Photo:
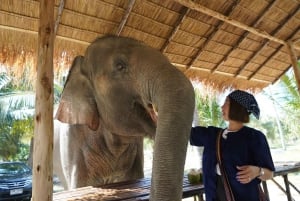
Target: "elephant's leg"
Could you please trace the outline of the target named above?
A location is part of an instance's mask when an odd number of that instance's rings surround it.
[[[61,139],[60,127],[60,123],[58,121],[54,121],[54,135],[53,160],[53,174],[57,176],[58,176],[60,182],[64,189],[68,189],[68,184],[66,179],[66,175],[64,173],[62,157],[63,157],[63,151],[66,151],[64,146],[61,147],[60,141]]]
[[[80,186],[78,184],[79,182],[79,176],[78,178],[79,174],[80,174],[76,165],[73,165],[72,167],[70,179],[69,189],[74,189]]]
[[[69,185],[69,189],[72,189],[86,186],[91,184],[88,183],[89,179],[89,169],[86,167],[84,155],[80,149],[77,149],[72,156],[71,160],[71,164],[69,164],[69,169],[70,167],[69,174],[70,176],[69,181],[70,181]]]
[[[128,172],[126,180],[132,180],[134,177],[134,179],[143,178],[144,176],[144,161],[143,144],[143,139],[142,142],[137,144],[136,147],[137,145],[136,155],[135,159],[131,168]]]

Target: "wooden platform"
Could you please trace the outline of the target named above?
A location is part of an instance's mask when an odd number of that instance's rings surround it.
[[[73,190],[65,191],[54,193],[53,197],[53,201],[114,201],[120,201],[118,200],[127,201],[145,201],[149,200],[149,196],[151,184],[151,179],[149,178],[142,179],[131,181],[117,183],[105,185],[98,188],[89,186],[88,187],[78,188]],[[189,183],[185,176],[183,184],[183,198],[198,196],[202,198],[202,194],[204,193],[204,188],[203,184],[198,184],[194,185]]]
[[[264,192],[266,192],[267,200],[271,200],[269,198],[269,193],[267,185],[268,182],[274,182],[280,190],[284,192],[286,194],[287,198],[288,201],[294,201],[294,199],[293,199],[290,191],[290,187],[294,188],[300,195],[300,190],[293,184],[289,181],[288,176],[288,174],[298,172],[300,172],[300,162],[296,162],[292,161],[290,162],[286,162],[276,163],[275,166],[274,178],[270,180],[262,182]],[[280,185],[275,179],[279,177],[282,177],[284,182],[284,186]]]
[[[54,193],[53,197],[53,201],[121,201],[149,201],[149,196],[151,184],[151,179],[149,178],[142,179],[136,180],[105,185],[98,188],[90,186],[62,192]],[[288,179],[288,174],[296,172],[300,172],[300,162],[285,162],[280,164],[276,164],[276,170],[274,174],[274,178],[268,182],[274,182],[287,196],[287,201],[292,201],[293,199],[290,192],[290,186],[292,187],[300,193],[300,192]],[[184,177],[183,186],[183,198],[198,196],[201,201],[204,193],[204,188],[203,184],[198,184],[194,185],[189,183],[187,177]],[[276,182],[275,178],[282,177],[284,180],[284,186],[282,186],[277,182]],[[261,182],[263,186],[268,198],[269,198],[268,193],[267,182]]]

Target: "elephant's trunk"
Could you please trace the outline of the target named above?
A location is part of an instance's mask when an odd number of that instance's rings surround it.
[[[158,110],[158,118],[157,125],[154,148],[154,153],[152,173],[152,183],[150,200],[155,201],[178,201],[182,199],[182,188],[184,167],[190,130],[192,125],[194,106],[194,91],[192,86],[188,79],[180,72],[171,65],[168,65],[165,69],[163,73],[160,71],[161,74],[157,77],[153,92],[151,99]]]

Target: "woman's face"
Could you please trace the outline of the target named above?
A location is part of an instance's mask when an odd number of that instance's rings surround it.
[[[225,101],[221,108],[222,110],[222,116],[225,121],[228,121],[229,119],[229,112],[230,104],[230,100],[227,96],[225,100]]]

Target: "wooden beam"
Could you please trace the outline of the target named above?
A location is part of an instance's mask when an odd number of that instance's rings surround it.
[[[32,34],[36,35],[39,33],[36,31],[28,30],[20,28],[8,26],[6,25],[0,25],[0,29],[3,29],[13,31],[20,32],[28,34]]]
[[[248,31],[254,34],[263,38],[265,38],[271,41],[273,41],[283,45],[286,45],[286,41],[283,40],[275,37],[266,32],[266,31],[254,28],[244,24],[231,18],[224,15],[220,13],[210,9],[202,5],[191,0],[173,0],[180,4],[189,8],[213,17],[232,25],[244,30]],[[293,45],[295,49],[300,49],[300,46]]]
[[[57,30],[60,22],[62,13],[64,8],[64,0],[61,0],[59,4],[57,15],[56,21],[55,22],[54,31],[54,35],[58,34],[57,33]]]
[[[40,0],[40,15],[38,40],[37,69],[36,92],[35,111],[34,134],[33,172],[33,180],[32,201],[52,201],[53,187],[53,113],[53,60],[54,38],[54,1],[44,0]]]
[[[297,62],[297,56],[294,49],[293,48],[292,42],[288,42],[287,45],[287,49],[290,56],[291,61],[294,72],[294,74],[298,90],[299,95],[300,93],[300,71],[299,67],[300,68]]]
[[[29,30],[21,29],[22,28],[11,27],[4,25],[0,25],[0,29],[4,29],[13,31],[18,32],[24,33],[27,34],[38,35],[38,32]],[[72,42],[88,46],[91,43],[89,42],[88,42],[80,40],[70,38],[62,36],[60,36],[56,35],[56,38],[59,39]],[[73,29],[75,29],[74,27]]]
[[[270,59],[278,53],[279,53],[284,46],[285,45],[280,45],[275,51],[274,53],[269,56],[268,57],[256,70],[256,71],[251,74],[248,78],[248,80],[253,79],[251,78],[255,76],[255,75]],[[300,25],[299,25],[297,29],[295,29],[293,33],[291,33],[290,37],[286,40],[288,41],[292,39],[298,32]],[[257,51],[255,55],[257,55],[257,53],[260,53],[263,48],[269,43],[269,41],[258,51]],[[254,57],[252,57],[251,59],[252,61]]]
[[[270,61],[267,59],[262,63],[260,64],[258,68],[256,68],[256,70],[249,75],[251,76],[248,76],[247,80],[251,80],[260,70],[261,69]],[[273,57],[277,54],[280,53],[281,48],[285,46],[281,45],[279,47],[275,49],[271,55],[270,54],[268,58],[272,58]]]
[[[187,15],[190,10],[191,9],[189,9],[185,7],[184,6],[181,10],[180,15],[176,22],[174,26],[174,30],[173,28],[172,32],[169,37],[166,41],[161,48],[160,52],[161,51],[163,53],[165,52],[167,47],[170,43],[179,29],[182,23],[185,19]]]
[[[245,31],[243,34],[236,43],[236,44],[231,47],[229,52],[226,55],[215,67],[211,72],[213,73],[219,69],[223,64],[225,62],[226,62],[229,57],[234,50],[236,50],[240,45],[247,37],[250,33],[250,32]],[[256,20],[255,18],[253,25],[252,23],[252,27],[256,27],[266,15],[271,8],[275,5],[276,0],[271,3],[260,13],[262,13]]]
[[[218,32],[218,31],[222,31],[221,30],[222,25],[223,27],[224,21],[218,21],[217,24],[211,34],[208,36],[206,41],[199,47],[197,52],[193,59],[188,63],[188,65],[187,69],[194,65],[194,64],[198,59],[201,55],[208,44],[212,39]],[[226,15],[231,15],[236,7],[238,5],[239,1],[234,1],[234,2],[230,8],[226,11]]]
[[[241,67],[235,74],[235,76],[238,76],[241,72],[242,71],[247,68],[250,64],[250,63],[256,56],[260,55],[260,54],[264,48],[268,45],[270,41],[266,39],[264,39],[264,40],[260,45],[260,49],[255,51],[252,55],[250,59],[248,59],[244,66]],[[289,20],[292,20],[294,15],[296,15],[300,7],[300,4],[298,7],[283,20],[282,21],[281,25],[272,32],[274,36],[275,35],[280,31]],[[287,40],[291,40],[297,33],[300,26],[300,24],[295,30],[287,39]],[[251,73],[253,74],[248,78],[251,79],[255,73]],[[262,65],[260,65],[259,69],[262,68]],[[282,23],[285,22],[286,20],[286,23]],[[272,58],[270,57],[269,57],[267,58]],[[257,69],[256,73],[258,71]]]
[[[130,0],[130,1],[127,8],[125,15],[124,15],[122,20],[116,32],[116,34],[118,37],[121,33],[126,23],[131,12],[135,2],[135,0]]]

